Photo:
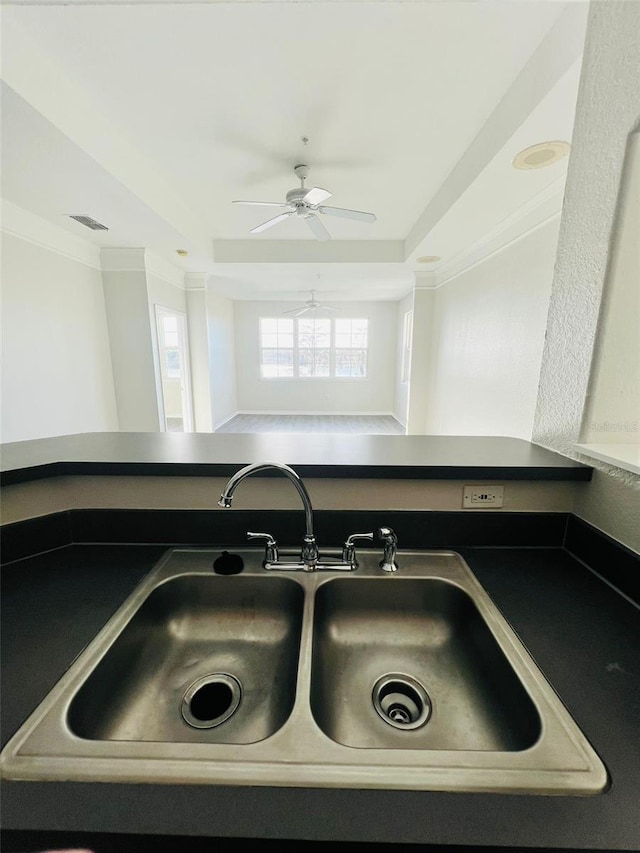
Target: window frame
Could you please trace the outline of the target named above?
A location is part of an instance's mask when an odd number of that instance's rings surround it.
[[[369,358],[370,318],[361,316],[355,317],[314,317],[305,319],[322,320],[329,324],[329,375],[311,375],[305,376],[300,374],[300,351],[308,348],[299,346],[299,323],[306,318],[295,317],[261,316],[258,319],[258,377],[260,381],[273,382],[289,381],[314,382],[323,381],[340,382],[345,381],[350,382],[365,381],[369,380]],[[366,323],[366,341],[364,346],[336,347],[336,322],[341,320],[354,321],[360,321]],[[292,323],[292,329],[293,347],[263,347],[263,321],[283,321]],[[288,376],[263,376],[263,369],[265,365],[263,359],[263,351],[268,349],[281,350],[285,351],[290,349],[292,353],[292,374]],[[336,376],[336,349],[345,350],[364,350],[364,376]]]

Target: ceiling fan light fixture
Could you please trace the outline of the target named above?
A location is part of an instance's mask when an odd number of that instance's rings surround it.
[[[311,298],[302,305],[295,308],[284,311],[282,316],[289,316],[298,317],[306,313],[320,310],[325,311],[337,311],[335,307],[325,304],[316,300],[315,296],[316,290],[310,290]]]
[[[549,141],[535,144],[524,149],[516,154],[512,162],[513,167],[520,170],[530,170],[543,168],[555,164],[569,154],[570,148],[570,144],[565,141]]]
[[[417,258],[416,261],[418,263],[435,263],[441,260],[441,256],[430,255],[426,255]]]
[[[249,233],[256,234],[268,229],[289,217],[294,215],[306,221],[317,240],[324,241],[331,239],[331,235],[319,218],[318,214],[326,215],[370,223],[376,221],[376,216],[372,213],[323,205],[323,202],[332,196],[331,192],[319,187],[306,188],[304,183],[309,174],[309,166],[305,164],[299,164],[294,167],[294,172],[299,179],[301,186],[288,191],[285,198],[285,202],[268,202],[241,200],[235,200],[231,203],[244,205],[274,207],[284,209],[284,212],[251,229]]]

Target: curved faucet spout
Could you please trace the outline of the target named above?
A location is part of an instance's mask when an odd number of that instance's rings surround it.
[[[308,537],[314,538],[313,527],[313,512],[310,498],[306,488],[300,476],[290,467],[284,463],[272,462],[261,462],[248,465],[237,471],[229,480],[218,501],[218,505],[225,508],[230,508],[234,492],[241,481],[251,475],[267,469],[275,469],[285,474],[298,491],[302,501],[305,513],[306,533]]]

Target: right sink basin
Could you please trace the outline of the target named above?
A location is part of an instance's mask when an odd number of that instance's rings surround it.
[[[332,740],[350,747],[413,750],[476,750],[507,752],[526,750],[541,737],[541,719],[532,700],[467,592],[446,580],[411,578],[390,583],[385,577],[362,578],[356,591],[348,579],[335,579],[322,585],[316,596],[311,686],[311,707],[317,724]]]

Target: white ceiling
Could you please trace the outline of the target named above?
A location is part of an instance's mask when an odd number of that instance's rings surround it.
[[[376,298],[397,298],[409,290],[418,255],[437,253],[450,268],[489,233],[554,197],[560,204],[567,161],[537,172],[514,171],[509,163],[520,148],[548,139],[570,139],[579,73],[580,33],[585,4],[540,0],[468,2],[248,2],[111,4],[86,3],[4,6],[3,11],[3,197],[101,246],[147,246],[184,269],[212,271],[222,280],[235,280],[235,298],[280,298],[297,274],[303,291],[319,270],[326,290],[349,281],[358,290],[377,280]],[[247,231],[272,213],[230,204],[234,198],[280,201],[297,182],[292,170],[297,161],[311,164],[310,184],[333,191],[331,204],[375,212],[379,220],[373,225],[326,218],[333,244],[310,244],[305,223],[291,220],[252,238]],[[64,215],[83,212],[109,225],[110,232],[90,232]],[[187,261],[177,259],[176,248],[190,250]],[[276,290],[283,275],[288,286]],[[361,267],[370,258],[381,263]]]

